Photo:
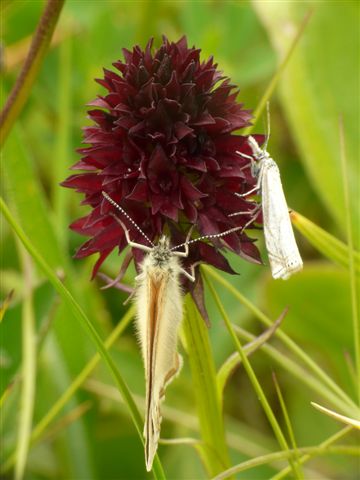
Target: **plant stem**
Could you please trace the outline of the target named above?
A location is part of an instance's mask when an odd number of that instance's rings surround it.
[[[48,427],[79,389],[101,360],[100,354],[96,353],[79,374],[72,382],[66,390],[56,402],[52,406],[49,410],[34,427],[31,433],[30,440],[30,445],[32,446],[40,440]],[[106,349],[110,349],[113,344],[126,328],[134,316],[134,309],[133,307],[129,309],[109,336],[104,342]],[[12,466],[16,459],[16,453],[9,455],[9,457],[2,467],[2,472],[7,472]]]
[[[324,441],[320,444],[318,448],[325,448],[330,446],[330,445],[349,433],[353,427],[347,426]],[[286,467],[281,471],[271,478],[271,480],[280,480],[287,476],[290,472],[290,468]],[[303,464],[312,458],[311,452],[306,454],[299,458],[299,464]],[[297,449],[298,453],[302,449]]]
[[[339,126],[340,142],[340,154],[342,170],[343,187],[345,210],[346,228],[347,232],[348,250],[349,273],[350,279],[351,302],[352,306],[352,317],[354,337],[355,362],[357,375],[358,375],[357,390],[358,403],[360,404],[360,333],[360,324],[358,306],[357,289],[357,285],[355,267],[354,244],[351,217],[351,205],[349,193],[349,182],[345,146],[344,130],[342,118],[340,118]]]
[[[33,288],[32,267],[30,257],[21,244],[17,242],[20,256],[22,261],[24,274],[25,296],[23,301],[22,322],[22,361],[21,372],[22,380],[20,406],[18,421],[18,436],[16,461],[14,477],[15,480],[20,480],[24,478],[28,455],[30,443],[31,428],[33,419],[33,414],[35,402],[36,378],[36,348],[35,325],[35,319],[33,305]]]
[[[81,307],[76,301],[68,289],[66,288],[32,244],[24,232],[15,220],[2,198],[0,196],[0,209],[11,227],[26,249],[49,280],[62,299],[69,307],[74,316],[79,322],[94,344],[113,377],[116,384],[124,399],[135,427],[142,442],[144,441],[142,431],[142,419],[131,393],[127,385],[119,371],[114,361],[107,351],[103,342],[95,328]],[[165,478],[164,473],[158,455],[156,455],[153,466],[153,473],[156,478]]]
[[[321,395],[325,399],[330,402],[338,408],[344,410],[344,402],[336,395],[325,385],[301,366],[299,365],[293,360],[272,346],[267,344],[260,346],[260,349],[265,353],[284,369],[288,371],[292,376],[314,391]],[[235,332],[247,341],[254,340],[255,336],[246,331],[237,325],[233,325]],[[346,411],[350,409],[345,408]]]
[[[30,47],[26,60],[15,83],[0,115],[0,127],[1,131],[0,140],[0,146],[3,145],[14,123],[21,111],[29,96],[32,87],[40,68],[55,28],[62,8],[65,0],[48,0],[45,8],[39,22]]]
[[[224,480],[237,473],[241,472],[278,460],[286,459],[295,454],[293,450],[286,451],[282,451],[276,452],[252,459],[236,465],[216,476],[211,480]],[[319,446],[309,447],[303,447],[298,449],[299,452],[312,457],[319,455],[324,455],[333,454],[359,456],[360,454],[360,449],[358,445],[338,445],[340,446],[328,447]]]
[[[344,408],[344,410],[352,416],[358,415],[358,407],[338,385],[312,360],[294,341],[279,328],[278,328],[275,334],[289,349],[291,351],[307,365],[322,381],[326,385],[350,408]],[[225,279],[213,269],[207,266],[202,266],[203,270],[221,284],[238,299],[244,305],[264,324],[268,326],[272,324],[271,320],[245,297]]]
[[[235,345],[243,364],[244,368],[255,391],[258,399],[272,428],[276,438],[279,444],[282,449],[288,451],[289,447],[278,422],[274,414],[262,388],[251,365],[233,328],[229,318],[213,286],[206,276],[204,276],[206,282],[217,305],[219,311],[222,316],[229,333]],[[298,478],[296,469],[291,455],[289,458],[289,462],[292,466],[295,478]]]
[[[290,443],[295,453],[294,456],[293,468],[296,472],[296,478],[303,480],[304,478],[303,472],[300,465],[299,461],[298,448],[296,443],[295,436],[292,426],[289,414],[287,409],[286,404],[279,385],[275,372],[273,372],[273,380],[281,408],[284,418],[290,440]]]
[[[193,381],[194,388],[197,404],[198,414],[203,445],[201,449],[203,461],[208,471],[211,476],[215,475],[231,464],[229,458],[226,443],[224,425],[220,400],[217,388],[216,379],[216,372],[213,360],[209,338],[208,330],[203,319],[201,317],[190,296],[188,295],[185,302],[186,308],[186,314],[183,323],[183,330],[185,335],[186,345]]]
[[[286,67],[289,62],[296,47],[303,34],[312,14],[312,10],[309,10],[306,14],[300,26],[298,31],[293,40],[285,57],[281,63],[273,76],[264,93],[258,105],[253,114],[252,125],[246,128],[242,135],[249,135],[253,129],[266,105],[273,93]]]

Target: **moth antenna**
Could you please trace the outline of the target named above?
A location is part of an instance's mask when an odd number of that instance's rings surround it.
[[[106,192],[102,191],[102,194],[105,199],[119,210],[126,218],[141,234],[148,242],[154,248],[154,244],[138,225],[136,223],[127,213],[124,209],[111,198]]]
[[[264,151],[267,151],[267,148],[270,136],[270,103],[271,102],[267,101],[266,106],[266,125],[267,135],[264,147],[263,148]]]
[[[243,230],[244,226],[238,226],[217,234],[210,234],[198,237],[198,238],[187,241],[172,248],[171,251],[175,250],[184,246],[186,246],[206,239],[219,238],[220,238],[234,232],[241,230]]]

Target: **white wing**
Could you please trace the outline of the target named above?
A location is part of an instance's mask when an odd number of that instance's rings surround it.
[[[177,351],[177,340],[178,328],[182,319],[182,299],[179,281],[179,265],[176,257],[171,257],[171,266],[160,268],[149,265],[145,267],[141,276],[137,292],[138,322],[138,328],[141,341],[145,368],[146,386],[146,399],[144,432],[146,469],[150,472],[160,436],[161,417],[160,406],[165,394],[165,389],[167,385],[179,371],[182,365],[181,358]]]
[[[291,223],[287,205],[282,186],[279,169],[276,164],[271,158],[267,158],[262,165],[260,173],[261,177],[261,184],[263,223],[265,241],[273,278],[278,278],[287,279],[294,273],[302,269],[303,263],[298,250]]]

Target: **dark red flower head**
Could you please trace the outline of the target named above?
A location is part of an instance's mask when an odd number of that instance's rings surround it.
[[[201,62],[199,48],[188,48],[185,36],[177,42],[170,42],[164,37],[160,48],[154,49],[151,40],[143,51],[138,45],[131,51],[123,49],[124,60],[113,63],[117,71],[104,70],[104,79],[96,80],[109,92],[90,103],[95,108],[88,112],[93,125],[84,129],[84,143],[91,145],[79,150],[83,158],[71,169],[84,171],[70,177],[62,184],[84,194],[83,204],[90,205],[92,212],[70,225],[76,232],[91,237],[77,252],[76,257],[84,257],[98,252],[100,256],[94,268],[94,274],[111,251],[117,246],[121,252],[126,246],[126,241],[121,227],[110,213],[116,210],[102,195],[103,190],[117,202],[155,243],[163,231],[171,236],[172,245],[183,242],[191,225],[195,225],[192,236],[219,233],[249,221],[250,215],[230,216],[235,212],[252,210],[254,203],[235,196],[234,192],[246,192],[254,186],[254,180],[251,174],[249,160],[236,152],[251,154],[245,137],[231,133],[250,124],[251,112],[235,101],[238,93],[227,77],[223,76],[211,58]],[[219,240],[207,240],[193,244],[185,266],[197,261],[206,262],[228,272],[233,271],[219,249],[225,246],[247,259],[260,262],[258,250],[244,232],[235,232]],[[136,242],[145,243],[140,234],[129,224],[131,238]],[[141,261],[141,252],[134,250],[135,262]],[[262,137],[256,137],[261,144]]]

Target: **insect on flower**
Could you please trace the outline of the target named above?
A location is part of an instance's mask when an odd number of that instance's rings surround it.
[[[287,204],[282,186],[279,168],[275,162],[267,151],[267,141],[264,149],[260,148],[254,137],[248,136],[248,142],[256,162],[249,156],[243,153],[239,152],[240,156],[245,156],[252,159],[252,171],[257,180],[256,186],[244,194],[234,193],[239,197],[246,197],[251,194],[260,191],[261,195],[261,204],[255,208],[254,214],[260,207],[262,208],[263,226],[266,247],[270,264],[272,275],[274,279],[282,278],[287,280],[292,274],[301,270],[303,266],[302,260],[297,246],[292,227]],[[241,211],[230,216],[241,215]],[[255,217],[247,223],[251,223]]]
[[[127,244],[124,232],[103,204],[102,190],[123,207],[129,215],[153,242],[165,231],[169,232],[173,244],[185,242],[187,224],[194,225],[199,235],[216,234],[247,223],[255,202],[251,200],[234,196],[234,192],[250,190],[254,185],[254,178],[250,175],[249,160],[235,152],[251,153],[246,136],[238,135],[237,131],[250,125],[252,115],[238,100],[238,89],[218,69],[213,57],[201,60],[200,49],[188,46],[186,36],[173,43],[164,37],[158,48],[151,39],[143,50],[140,46],[123,50],[124,60],[114,62],[114,71],[104,69],[104,78],[96,80],[107,90],[91,102],[92,107],[88,113],[93,124],[84,128],[84,145],[79,151],[83,158],[72,167],[76,172],[63,182],[63,186],[74,189],[83,195],[82,205],[90,207],[87,214],[72,223],[71,229],[90,238],[76,252],[77,259],[98,253],[98,259],[93,268],[93,276],[96,276],[103,262],[114,249],[122,252]],[[219,240],[200,241],[182,263],[188,270],[192,264],[206,263],[231,274],[235,273],[220,248]],[[248,261],[261,264],[260,254],[253,240],[241,229],[224,238],[225,247]],[[201,276],[197,268],[195,283],[187,279],[182,282],[183,289],[190,292],[204,318],[206,317]],[[135,249],[132,256],[138,271],[145,252]],[[250,215],[231,219],[229,214],[246,209]],[[131,233],[133,241],[138,241],[141,235],[136,229]],[[264,136],[253,135],[260,144]]]
[[[131,240],[128,229],[119,217],[112,213],[113,216],[121,226],[125,234],[128,245],[135,249],[147,252],[140,266],[140,272],[136,278],[136,286],[135,295],[137,311],[137,328],[139,336],[145,369],[146,389],[146,399],[144,431],[146,468],[150,472],[157,448],[160,434],[161,418],[160,405],[165,395],[165,388],[179,372],[182,364],[181,358],[177,351],[177,333],[182,317],[182,295],[180,275],[183,275],[191,281],[195,281],[194,265],[190,268],[191,274],[180,265],[180,258],[186,258],[189,253],[189,245],[213,237],[220,238],[243,228],[237,227],[212,236],[204,236],[190,240],[192,229],[191,227],[184,243],[171,248],[169,238],[163,234],[155,245],[125,211],[122,207],[115,202],[110,196],[103,192],[104,198],[124,215],[123,216],[141,233],[149,245],[140,244]],[[184,246],[184,251],[177,250]]]

